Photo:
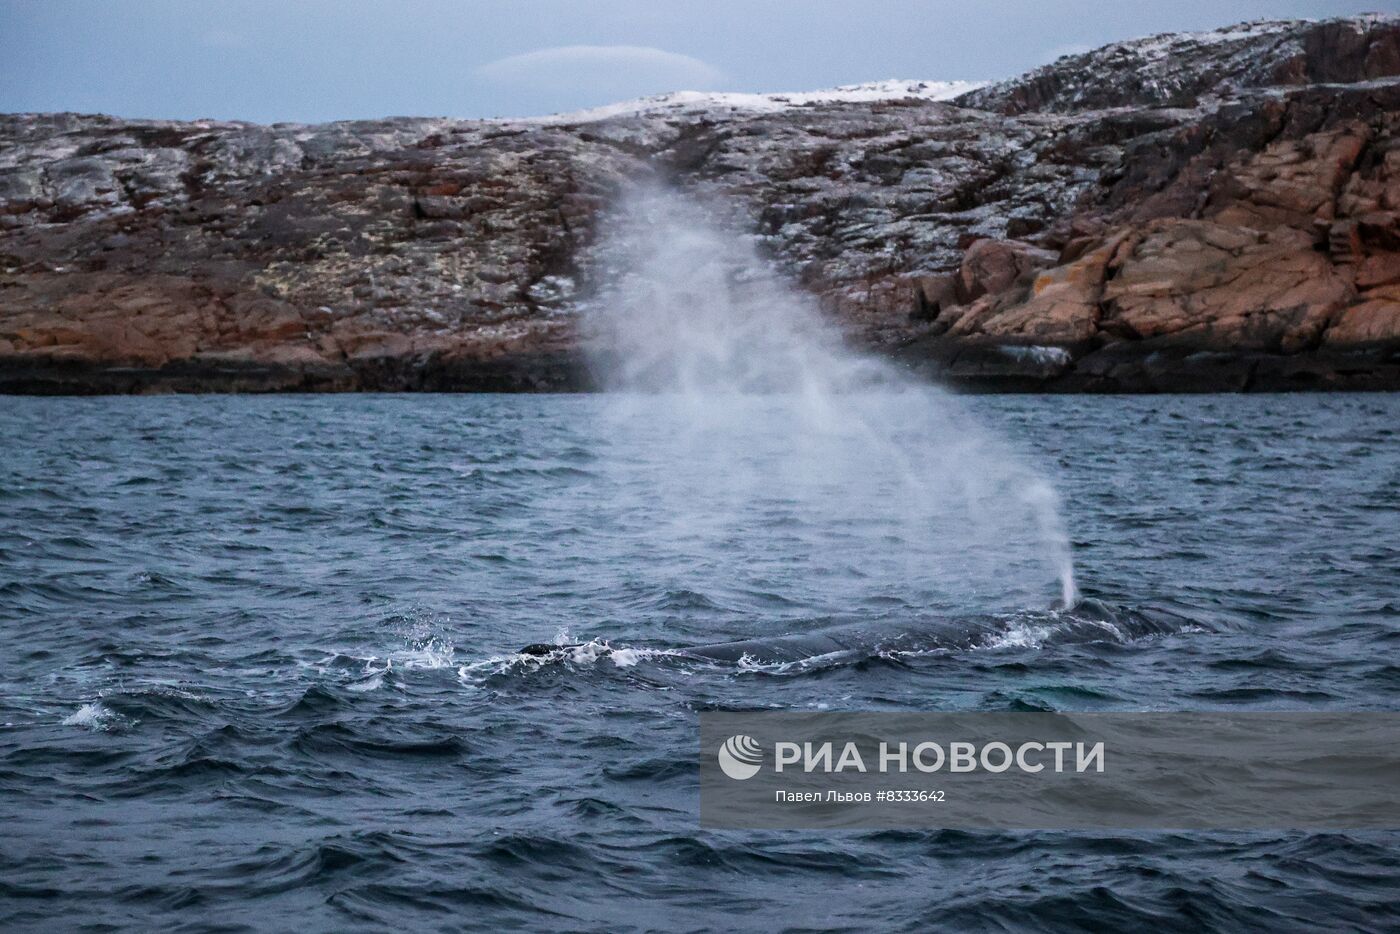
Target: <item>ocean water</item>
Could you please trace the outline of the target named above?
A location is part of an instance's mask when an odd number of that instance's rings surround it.
[[[1400,396],[1292,395],[1172,397],[985,397],[965,401],[969,416],[1016,447],[1026,467],[1056,491],[1081,593],[1105,613],[1051,609],[1059,590],[1038,529],[974,521],[952,505],[925,525],[896,522],[882,474],[838,473],[838,489],[778,468],[792,452],[766,447],[761,410],[733,450],[670,444],[638,408],[620,413],[604,396],[211,397],[0,400],[0,929],[11,930],[755,930],[1394,929],[1400,926],[1400,833],[717,832],[698,829],[697,712],[752,709],[1027,710],[1397,709],[1400,696]],[[696,643],[777,637],[854,624],[920,643],[910,652],[881,643],[805,662],[710,662],[677,652]],[[515,654],[520,645],[554,641],[582,645],[540,660]],[[1121,610],[1176,622],[1146,627],[1104,622]],[[745,484],[727,481],[742,460]]]

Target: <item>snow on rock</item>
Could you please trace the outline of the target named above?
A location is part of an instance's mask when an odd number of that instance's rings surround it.
[[[599,223],[631,179],[662,174],[744,230],[779,271],[813,294],[853,343],[896,355],[913,369],[973,385],[1106,389],[1400,386],[1400,161],[1400,17],[1362,17],[1316,23],[1252,24],[1208,34],[1139,40],[1064,59],[1015,81],[968,92],[971,84],[895,81],[789,94],[678,93],[574,113],[510,121],[397,118],[316,125],[154,121],[68,114],[0,114],[0,391],[538,390],[589,386],[578,311],[611,273],[594,246]]]
[[[754,114],[773,113],[808,105],[843,103],[865,103],[894,100],[946,101],[981,88],[986,82],[954,81],[927,81],[892,79],[813,91],[762,93],[681,91],[630,100],[588,109],[533,118],[516,118],[501,122],[564,125],[594,122],[621,117],[707,113]]]
[[[1243,89],[1301,85],[1321,81],[1351,83],[1391,73],[1397,55],[1393,29],[1400,19],[1396,14],[1370,14],[1318,22],[1302,20],[1256,21],[1207,32],[1172,33],[1113,43],[1086,53],[1065,56],[1023,76],[975,90],[957,99],[958,104],[1010,114],[1037,112],[1067,112],[1124,107],[1194,106],[1200,98],[1228,96]]]

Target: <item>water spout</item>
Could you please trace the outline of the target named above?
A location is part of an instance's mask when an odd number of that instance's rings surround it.
[[[796,602],[821,607],[820,588],[844,593],[858,601],[897,599],[957,605],[1045,605],[1048,577],[1057,578],[1059,599],[1072,606],[1076,594],[1069,546],[1053,489],[1008,444],[980,425],[962,402],[937,387],[911,380],[880,358],[850,350],[811,297],[797,290],[761,258],[751,239],[728,229],[695,200],[661,186],[639,186],[624,197],[604,226],[595,261],[600,288],[587,308],[594,367],[608,403],[604,427],[628,470],[617,478],[619,493],[635,497],[638,533],[657,570],[679,587],[706,575],[789,593],[792,569],[769,568],[765,556],[745,551],[754,528],[781,529],[822,584],[794,597]]]

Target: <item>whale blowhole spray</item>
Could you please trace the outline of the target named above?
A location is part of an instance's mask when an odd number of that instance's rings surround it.
[[[964,402],[937,386],[908,377],[887,361],[850,349],[811,296],[795,288],[758,254],[754,239],[733,231],[695,198],[658,184],[637,184],[624,192],[602,223],[593,254],[593,278],[599,283],[583,310],[592,367],[605,399],[601,425],[613,453],[613,492],[631,498],[639,547],[669,586],[695,591],[764,592],[810,610],[835,612],[896,601],[944,607],[1045,605],[1051,585],[1063,606],[1077,601],[1071,556],[1054,489],[1008,443],[981,425]],[[806,567],[786,566],[748,544],[775,533],[783,535],[788,562],[799,554]]]

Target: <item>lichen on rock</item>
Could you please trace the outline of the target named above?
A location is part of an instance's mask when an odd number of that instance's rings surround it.
[[[1130,390],[1400,387],[1400,18],[1375,15],[1316,23],[1265,22],[1200,34],[1134,40],[1056,62],[1019,79],[966,92],[912,85],[796,100],[659,101],[537,120],[476,121],[406,118],[311,125],[134,120],[70,114],[0,115],[0,391],[556,389],[585,387],[579,307],[610,273],[592,247],[601,216],[631,178],[660,176],[724,213],[792,282],[815,294],[852,343],[968,389]]]

